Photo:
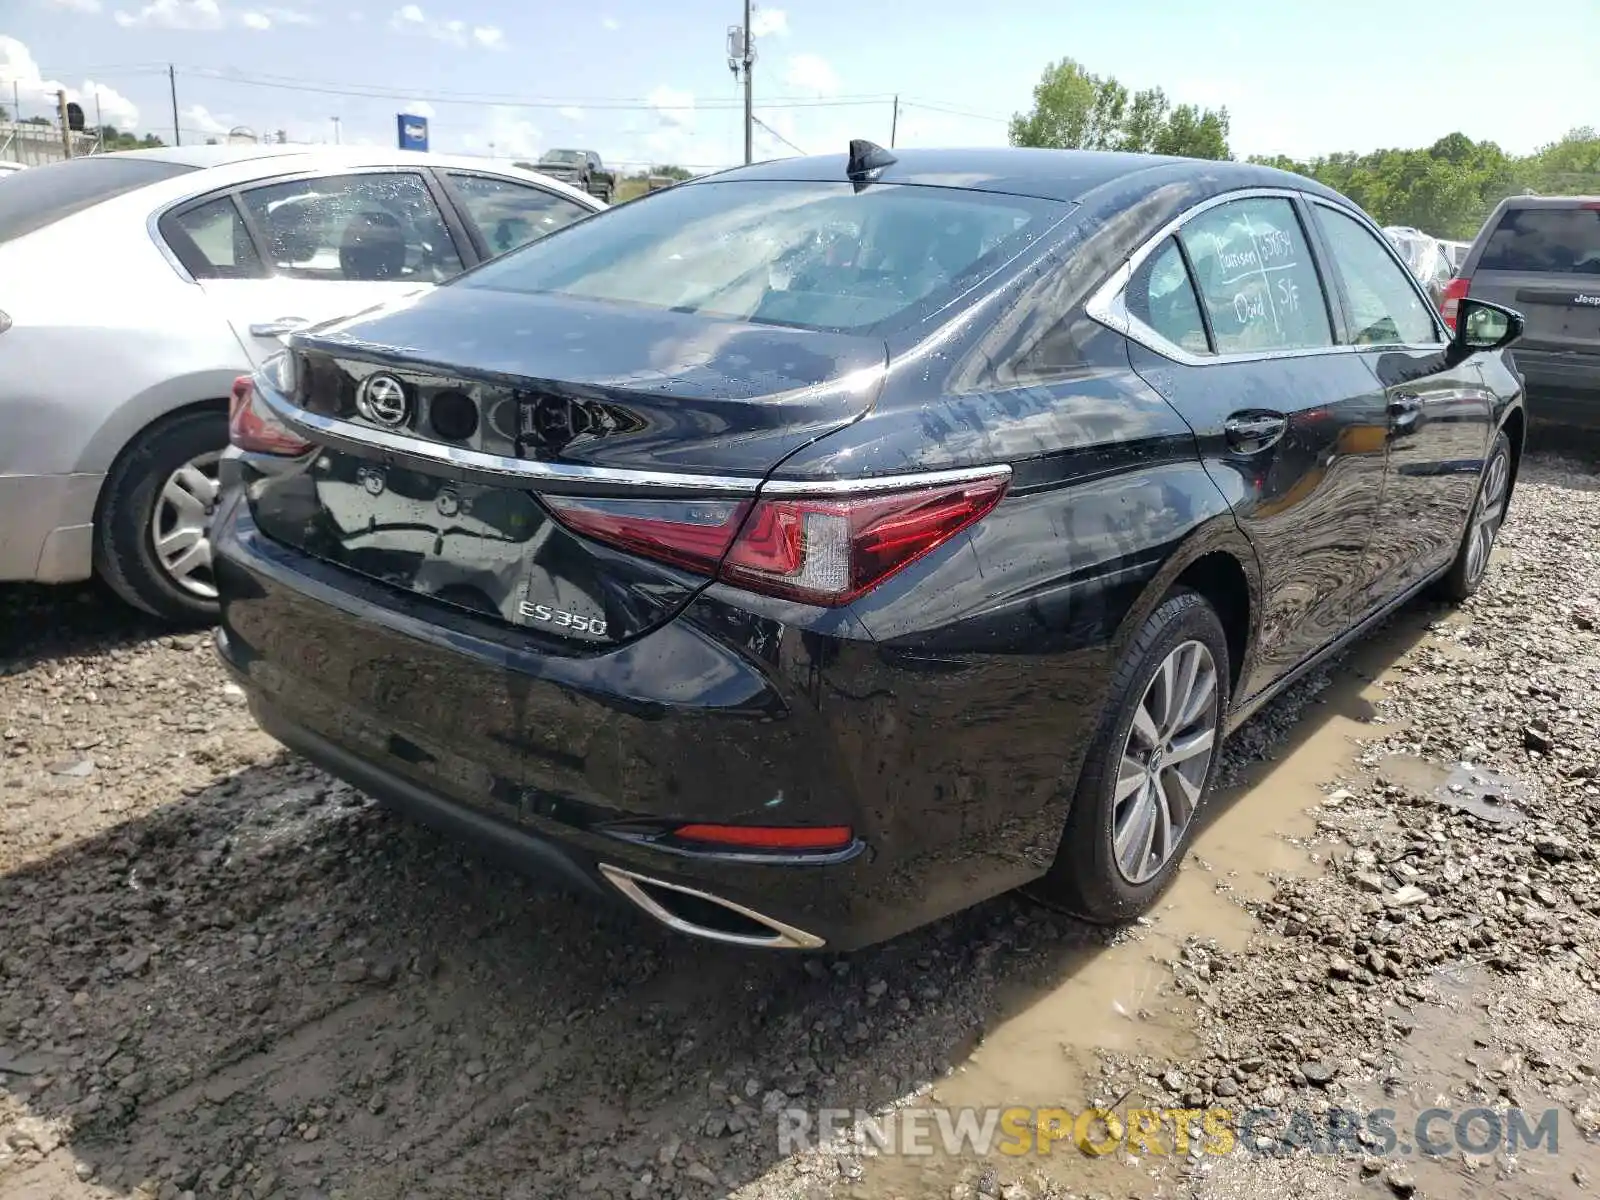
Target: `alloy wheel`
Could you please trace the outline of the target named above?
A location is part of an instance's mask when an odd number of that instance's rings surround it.
[[[157,494],[150,522],[150,537],[157,561],[171,582],[189,594],[210,600],[218,596],[213,576],[209,525],[219,492],[218,468],[221,452],[209,452],[192,459],[170,475]]]
[[[1218,709],[1218,675],[1212,653],[1201,641],[1189,640],[1176,647],[1157,668],[1140,702],[1124,745],[1113,796],[1112,847],[1117,870],[1130,885],[1141,885],[1156,876],[1178,851],[1198,806],[1217,741]]]
[[[1495,454],[1486,469],[1473,513],[1467,551],[1466,578],[1469,583],[1476,583],[1486,571],[1497,534],[1505,516],[1509,478],[1509,458],[1503,451]]]

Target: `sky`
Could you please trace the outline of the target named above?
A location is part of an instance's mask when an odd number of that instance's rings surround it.
[[[1161,86],[1173,101],[1229,108],[1235,156],[1284,153],[1300,158],[1344,150],[1423,146],[1454,130],[1524,154],[1580,125],[1600,125],[1600,0],[1568,0],[1551,8],[1508,5],[1502,0],[1344,0],[1337,4],[1287,0],[928,0],[769,0],[755,9],[756,158],[842,151],[852,136],[905,146],[1004,145],[1009,115],[1030,106],[1032,88],[1049,62],[1067,55],[1132,87]],[[743,20],[740,0],[425,0],[288,0],[281,6],[261,0],[0,0],[0,105],[11,108],[13,84],[24,116],[47,113],[59,86],[109,125],[174,139],[167,64],[174,66],[181,138],[194,143],[239,127],[300,141],[394,144],[397,112],[426,116],[437,151],[525,159],[554,147],[592,149],[625,170],[660,162],[707,169],[743,161],[741,90],[727,64],[727,28]]]

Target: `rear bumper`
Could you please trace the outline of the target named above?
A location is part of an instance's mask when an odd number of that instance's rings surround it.
[[[212,533],[223,605],[218,647],[267,731],[332,773],[539,876],[591,895],[619,895],[618,871],[734,904],[839,950],[877,942],[1033,878],[1049,865],[1007,851],[961,803],[942,790],[915,788],[916,804],[895,803],[907,780],[896,777],[872,728],[917,727],[915,712],[886,713],[899,684],[914,688],[917,678],[893,679],[866,635],[805,633],[717,606],[691,611],[618,650],[578,657],[539,655],[518,646],[515,632],[415,600],[265,539],[237,501],[224,504]],[[697,853],[637,840],[638,828],[694,821],[768,825],[849,825],[858,841],[846,850],[812,857]],[[825,715],[807,690],[841,697]],[[997,761],[971,769],[1004,777],[1007,766]],[[1039,841],[1012,820],[1010,836]]]
[[[0,581],[72,582],[87,579],[92,572],[92,520],[104,476],[98,473],[36,475],[0,475]]]
[[[1600,429],[1600,356],[1568,352],[1518,349],[1512,353],[1516,366],[1526,380],[1529,414],[1532,419]]]

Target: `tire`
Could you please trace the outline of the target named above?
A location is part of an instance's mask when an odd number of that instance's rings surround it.
[[[1203,596],[1180,588],[1164,600],[1132,639],[1113,674],[1105,713],[1086,758],[1055,863],[1037,889],[1040,898],[1086,920],[1104,925],[1126,922],[1146,911],[1173,880],[1196,830],[1218,759],[1231,679],[1226,635],[1216,612]],[[1181,675],[1194,660],[1197,687],[1178,711],[1179,719],[1192,704],[1202,705],[1193,720],[1180,720],[1175,734],[1161,710],[1157,676],[1170,665]],[[1144,854],[1137,813],[1148,810],[1153,834]],[[1203,740],[1204,748],[1179,760],[1172,757],[1174,750],[1192,749]],[[1152,725],[1162,753],[1145,748]],[[1154,761],[1161,789],[1152,789],[1149,762]],[[1180,830],[1172,834],[1180,807],[1188,807]],[[1211,680],[1209,699],[1201,697],[1207,672]],[[1163,813],[1168,837],[1158,848]],[[1139,771],[1124,768],[1130,759],[1144,762]]]
[[[1437,592],[1445,599],[1454,602],[1464,601],[1478,590],[1486,576],[1496,537],[1503,524],[1510,500],[1512,455],[1509,439],[1504,432],[1498,432],[1490,451],[1457,555],[1449,571],[1440,581]]]
[[[217,492],[199,485],[200,476],[215,480],[215,464],[227,442],[227,417],[220,410],[198,409],[173,415],[147,428],[123,453],[107,476],[94,532],[94,563],[97,574],[128,604],[180,626],[214,621],[219,607],[210,574],[209,542],[203,531]],[[164,556],[155,543],[158,526],[173,533]],[[167,563],[187,569],[176,574]]]

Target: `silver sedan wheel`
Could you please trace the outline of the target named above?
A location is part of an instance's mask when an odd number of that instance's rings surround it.
[[[1218,678],[1214,658],[1205,644],[1191,639],[1177,646],[1158,667],[1139,705],[1122,752],[1113,800],[1112,836],[1114,861],[1127,883],[1137,886],[1155,877],[1177,852],[1196,811],[1217,741],[1218,709]]]
[[[1475,584],[1486,571],[1497,534],[1505,517],[1509,476],[1509,457],[1502,452],[1494,455],[1486,469],[1473,514],[1467,550],[1466,579],[1469,584]]]
[[[184,592],[209,600],[218,597],[212,573],[211,545],[208,536],[209,525],[219,492],[218,469],[221,452],[209,452],[192,459],[169,476],[157,495],[151,518],[150,533],[157,561],[170,580]]]

